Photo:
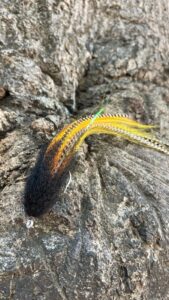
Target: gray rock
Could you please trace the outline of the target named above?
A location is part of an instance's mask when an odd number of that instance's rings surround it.
[[[38,299],[63,300],[112,300],[123,299],[152,300],[169,299],[169,270],[168,265],[169,225],[169,159],[166,155],[114,138],[99,136],[94,136],[87,139],[77,156],[77,162],[71,174],[71,183],[67,186],[69,178],[63,183],[62,196],[51,211],[39,219],[30,219],[25,215],[23,207],[23,191],[30,168],[34,165],[41,144],[48,142],[59,128],[79,116],[95,112],[101,107],[105,106],[105,112],[117,113],[124,112],[143,122],[159,124],[157,136],[169,144],[169,108],[169,32],[168,23],[169,9],[166,1],[129,1],[94,0],[34,1],[12,1],[0,0],[0,86],[5,93],[0,101],[0,272],[0,299],[28,300]]]

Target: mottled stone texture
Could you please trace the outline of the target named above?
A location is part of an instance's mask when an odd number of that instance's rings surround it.
[[[28,171],[34,163],[41,144],[48,141],[63,124],[81,115],[96,111],[100,106],[105,105],[106,111],[111,113],[124,112],[147,123],[151,122],[159,124],[158,135],[169,144],[169,6],[167,0],[61,0],[0,0],[0,139],[0,299],[27,300],[82,300],[86,299],[93,300],[165,300],[169,298],[169,156],[110,137],[90,137],[80,151],[70,184],[52,211],[41,218],[31,221],[23,212],[23,190]]]

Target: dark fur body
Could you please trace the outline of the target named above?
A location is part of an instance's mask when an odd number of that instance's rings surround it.
[[[29,216],[38,217],[47,212],[59,199],[59,193],[63,182],[66,178],[69,170],[72,163],[69,162],[68,166],[67,166],[60,175],[57,171],[54,176],[51,176],[49,167],[52,161],[54,153],[56,153],[56,146],[46,158],[43,158],[46,150],[45,146],[40,152],[34,168],[32,170],[27,180],[25,188],[24,197],[24,203],[25,211]]]

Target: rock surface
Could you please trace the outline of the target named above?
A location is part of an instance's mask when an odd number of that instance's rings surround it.
[[[169,142],[169,9],[167,1],[107,0],[37,0],[12,1],[0,0],[0,87],[3,94],[0,98],[0,262],[0,299],[29,300],[35,299],[66,300],[119,300],[165,300],[169,299],[169,173],[169,156],[114,138],[95,136],[89,138],[80,151],[75,169],[71,175],[72,179],[67,189],[63,186],[63,197],[49,213],[39,219],[30,219],[24,214],[23,203],[23,191],[28,172],[34,164],[41,144],[49,141],[59,128],[72,119],[91,112],[96,112],[101,106],[105,106],[105,111],[113,113],[124,112],[143,122],[159,124],[158,136]]]

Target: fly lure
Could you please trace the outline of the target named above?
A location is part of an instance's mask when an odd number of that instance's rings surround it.
[[[107,134],[117,136],[138,144],[149,147],[167,154],[169,155],[169,151],[165,145],[151,134],[150,130],[156,126],[150,125],[145,125],[132,119],[125,115],[115,114],[117,115],[105,114],[101,115],[98,113],[95,115],[91,115],[87,117],[79,119],[64,127],[40,153],[35,166],[32,171],[26,183],[24,198],[24,204],[26,213],[30,216],[38,217],[48,211],[52,207],[59,197],[59,192],[63,182],[69,170],[74,157],[76,153],[86,137],[93,134]]]

